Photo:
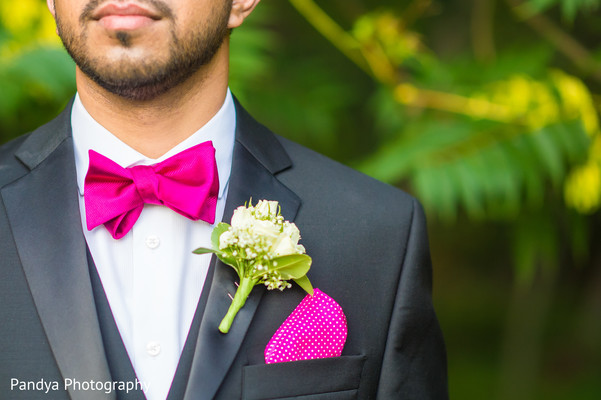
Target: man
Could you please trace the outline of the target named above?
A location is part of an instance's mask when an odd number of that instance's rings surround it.
[[[56,120],[0,148],[0,391],[2,398],[103,399],[264,399],[271,398],[342,399],[447,399],[445,349],[431,303],[431,271],[423,211],[415,200],[400,191],[377,182],[271,133],[251,118],[228,92],[229,30],[240,26],[260,0],[47,0],[61,39],[76,63],[77,96]],[[348,337],[341,357],[265,365],[263,351],[273,334],[306,295],[297,285],[280,293],[257,285],[226,335],[217,330],[236,290],[234,270],[209,256],[191,254],[196,247],[210,247],[210,233],[217,220],[229,221],[235,208],[252,199],[279,200],[284,218],[296,222],[313,265],[308,275],[312,283],[339,303],[347,317]],[[185,168],[173,161],[189,153],[209,166],[203,171],[218,184],[203,206],[208,218],[186,217],[181,209],[165,207],[149,174],[158,164],[171,171]],[[118,173],[136,175],[137,196],[144,199],[132,221],[128,213],[98,221],[98,214],[115,210],[115,197],[95,198],[97,162]]]

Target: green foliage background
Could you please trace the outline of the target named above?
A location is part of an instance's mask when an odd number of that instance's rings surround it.
[[[332,0],[263,0],[256,12],[232,36],[231,88],[245,106],[259,119],[275,131],[375,177],[413,193],[422,201],[428,212],[435,277],[434,298],[448,346],[451,397],[455,399],[601,399],[601,289],[599,207],[601,200],[601,147],[599,115],[601,83],[600,0]],[[56,114],[74,93],[73,65],[54,35],[54,27],[42,0],[0,0],[0,143],[42,124]]]

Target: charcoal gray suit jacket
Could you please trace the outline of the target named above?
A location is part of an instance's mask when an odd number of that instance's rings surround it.
[[[340,303],[348,319],[348,338],[342,357],[327,359],[265,365],[262,352],[273,334],[306,294],[297,286],[283,292],[255,288],[226,336],[216,330],[230,303],[227,293],[235,293],[235,271],[217,261],[212,279],[203,290],[210,290],[197,341],[184,399],[270,399],[274,398],[317,399],[447,399],[445,347],[431,301],[431,269],[424,214],[417,201],[405,193],[363,175],[274,134],[251,118],[237,103],[237,126],[234,159],[224,220],[229,221],[234,209],[250,199],[279,200],[284,217],[295,222],[301,231],[303,244],[314,261],[308,276],[313,284]],[[78,204],[69,106],[57,119],[0,148],[0,399],[111,399],[114,395],[98,391],[59,390],[22,392],[11,386],[14,380],[60,382],[67,378],[82,381],[111,381],[93,297]]]

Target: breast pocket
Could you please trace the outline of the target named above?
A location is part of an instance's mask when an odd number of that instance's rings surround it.
[[[357,399],[358,388],[365,359],[365,356],[345,356],[339,357],[291,362],[247,366],[243,368],[243,400],[286,399],[290,398],[312,400],[348,400]]]

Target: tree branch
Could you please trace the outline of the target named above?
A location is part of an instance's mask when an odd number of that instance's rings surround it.
[[[471,26],[471,30],[472,44],[475,57],[478,61],[487,62],[494,61],[496,55],[494,39],[494,12],[495,0],[473,0],[473,6]]]
[[[361,55],[360,48],[360,43],[343,29],[312,0],[289,0],[293,7],[321,34],[348,58],[360,68],[370,75],[372,75],[372,71]]]

